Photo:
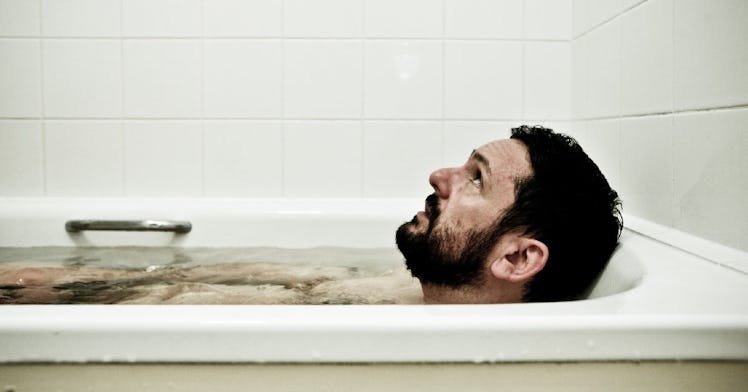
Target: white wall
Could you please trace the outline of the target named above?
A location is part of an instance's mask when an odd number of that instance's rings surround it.
[[[473,147],[506,135],[509,127],[526,121],[567,125],[570,111],[570,71],[571,1],[543,0],[284,0],[0,0],[0,151],[0,196],[376,197],[424,196],[429,192],[428,173],[442,165],[462,163]]]
[[[0,0],[0,196],[377,197],[424,196],[429,190],[426,176],[436,167],[461,163],[472,148],[490,139],[506,136],[509,127],[523,122],[540,123],[575,134],[623,196],[626,212],[748,251],[748,44],[748,2],[735,0],[497,0]]]
[[[743,250],[748,250],[748,63],[748,2],[741,0],[575,0],[573,5],[572,78],[572,113],[575,133],[618,188],[623,198],[626,212]]]

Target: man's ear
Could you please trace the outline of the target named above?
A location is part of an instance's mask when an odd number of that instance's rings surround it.
[[[499,252],[494,259],[490,266],[491,273],[495,278],[511,282],[520,282],[528,280],[544,268],[549,256],[549,251],[547,246],[542,242],[533,238],[524,237],[509,234],[505,236],[499,246]]]

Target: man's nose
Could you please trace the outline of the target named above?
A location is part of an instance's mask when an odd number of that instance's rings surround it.
[[[453,180],[457,170],[456,168],[443,168],[433,172],[429,177],[429,181],[431,185],[434,189],[438,197],[444,199],[448,198],[451,192]]]

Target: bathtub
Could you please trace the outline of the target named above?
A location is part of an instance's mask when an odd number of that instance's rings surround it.
[[[391,363],[485,363],[712,360],[745,362],[748,358],[748,283],[746,254],[695,239],[633,217],[627,217],[619,248],[587,299],[569,302],[495,305],[329,305],[323,306],[269,305],[80,305],[0,306],[0,360],[4,365],[43,363],[254,363],[258,364]],[[299,248],[321,246],[394,247],[394,229],[422,207],[423,200],[400,199],[258,200],[198,199],[5,199],[0,199],[0,247],[71,246],[145,246],[200,247],[275,246]],[[170,219],[191,221],[193,230],[187,234],[100,232],[67,233],[63,227],[68,219]],[[697,251],[672,245],[694,246],[695,241],[708,253],[721,255],[724,263],[698,256]]]

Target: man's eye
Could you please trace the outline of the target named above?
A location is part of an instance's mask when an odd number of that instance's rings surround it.
[[[481,187],[482,185],[482,177],[480,172],[478,172],[471,178],[471,182],[476,186]]]

